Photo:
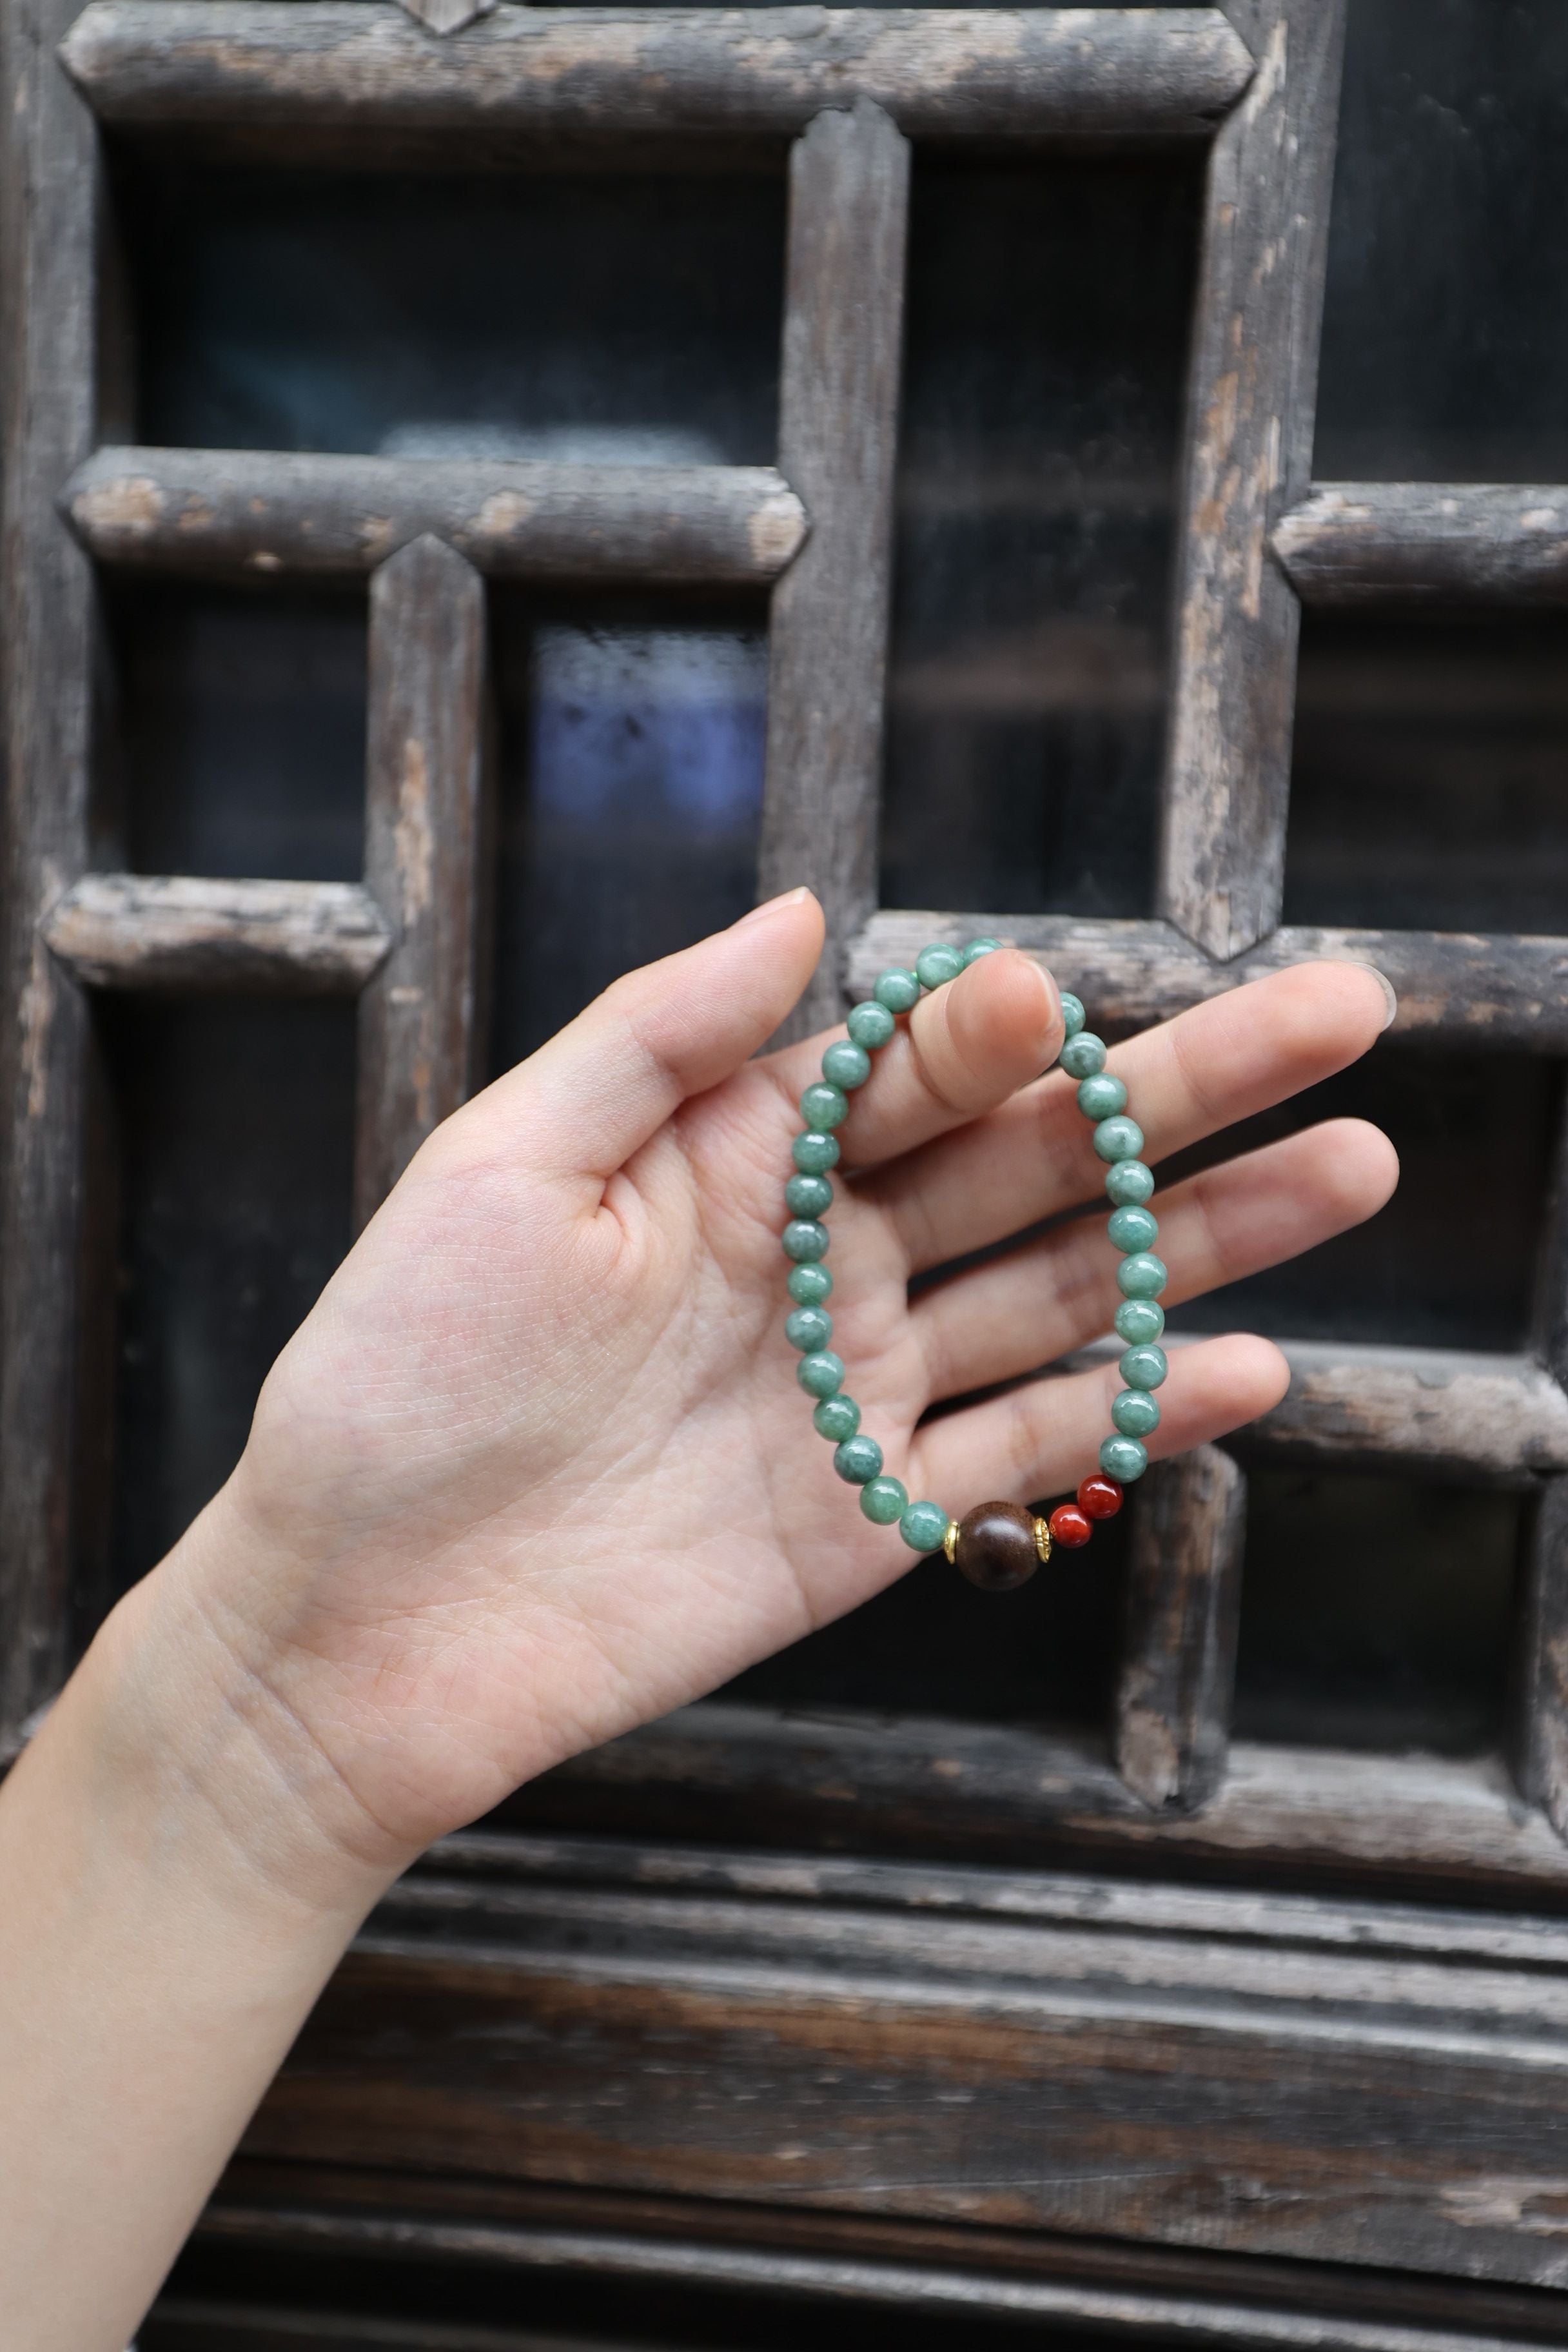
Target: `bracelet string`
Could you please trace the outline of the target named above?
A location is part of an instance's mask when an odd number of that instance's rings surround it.
[[[847,1035],[825,1048],[821,1080],[808,1087],[799,1101],[805,1129],[794,1139],[783,1246],[791,1265],[786,1338],[800,1354],[796,1379],[815,1402],[814,1426],[834,1446],[833,1467],[843,1481],[858,1489],[861,1512],[875,1524],[897,1527],[904,1542],[921,1555],[941,1550],[973,1583],[992,1591],[1021,1584],[1060,1547],[1076,1549],[1089,1541],[1094,1523],[1120,1511],[1125,1486],[1142,1475],[1149,1461],[1144,1443],[1161,1421],[1154,1391],[1167,1376],[1161,1296],[1168,1272],[1153,1250],[1159,1224],[1148,1206],[1155,1179],[1142,1157],[1144,1135],[1128,1111],[1125,1084],[1105,1069],[1106,1046],[1085,1027],[1085,1008],[1074,995],[1062,995],[1066,1036],[1058,1061],[1077,1085],[1077,1108],[1093,1126],[1093,1149],[1106,1166],[1105,1189],[1113,1205],[1106,1233],[1121,1257],[1117,1277],[1122,1296],[1113,1326],[1127,1346],[1118,1366],[1124,1386],[1111,1404],[1112,1431],[1100,1445],[1100,1468],[1043,1518],[1012,1501],[985,1502],[956,1521],[936,1502],[910,1499],[902,1482],[884,1474],[882,1447],[861,1429],[861,1408],[843,1389],[847,1367],[831,1348],[829,1233],[823,1220],[835,1196],[831,1174],[841,1155],[836,1130],[848,1114],[850,1094],[868,1080],[874,1055],[919,1001],[1002,943],[981,937],[960,950],[942,943],[922,949],[912,969],[890,968],[847,1016]]]

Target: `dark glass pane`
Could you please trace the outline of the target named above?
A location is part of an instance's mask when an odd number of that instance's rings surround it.
[[[1249,1488],[1235,1729],[1239,1738],[1391,1750],[1410,1748],[1467,1753],[1491,1745],[1499,1735],[1510,1656],[1521,1500],[1509,1494],[1467,1491],[1388,1477],[1272,1471],[1253,1474]]]
[[[766,678],[766,633],[760,621],[732,614],[545,615],[519,599],[494,599],[501,777],[493,1064],[502,1069],[533,1049],[619,974],[739,919],[754,899],[761,802]]]
[[[1568,308],[1555,295],[1555,258],[1568,242],[1568,14],[1558,0],[1351,0],[1340,150],[1333,198],[1314,472],[1319,478],[1559,480],[1568,478]]]
[[[1133,915],[1150,909],[1178,446],[1197,232],[1198,166],[1191,161],[1032,159],[1027,164],[967,166],[917,156],[912,208],[905,402],[898,486],[898,549],[882,854],[885,904]]]
[[[120,590],[111,604],[118,724],[107,731],[101,818],[107,860],[147,873],[353,880],[363,873],[367,614],[363,595],[229,590],[182,583]]]
[[[349,1004],[235,1003],[163,1005],[122,998],[102,1007],[120,1129],[121,1215],[114,1539],[114,1575],[122,1588],[153,1566],[226,1478],[242,1449],[265,1372],[348,1246],[355,1016]]]
[[[1561,934],[1568,930],[1568,616],[1557,613],[1391,621],[1308,613],[1303,623],[1286,874],[1285,917],[1289,922]]]
[[[599,457],[606,461],[773,461],[776,437],[776,383],[784,244],[782,177],[437,176],[201,172],[146,161],[126,173],[126,210],[139,330],[141,436],[153,443],[439,455]]]

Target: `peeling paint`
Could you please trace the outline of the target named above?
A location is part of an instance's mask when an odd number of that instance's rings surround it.
[[[504,537],[520,529],[534,512],[534,501],[520,490],[511,489],[490,494],[467,527],[476,536],[489,538]]]
[[[155,479],[144,475],[121,477],[81,491],[74,502],[74,514],[84,529],[141,538],[151,536],[164,514],[165,498]]]
[[[415,735],[405,740],[395,833],[395,852],[400,882],[404,924],[410,927],[429,908],[432,898],[434,845],[431,832],[427,760],[424,742]]]

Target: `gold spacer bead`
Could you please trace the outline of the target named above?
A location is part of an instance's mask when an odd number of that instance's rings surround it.
[[[1048,1563],[1052,1549],[1052,1539],[1047,1521],[1037,1517],[1032,1521],[1036,1549],[1042,1565]]]
[[[959,1530],[957,1522],[950,1517],[942,1538],[942,1549],[949,1565],[955,1565],[957,1538]]]

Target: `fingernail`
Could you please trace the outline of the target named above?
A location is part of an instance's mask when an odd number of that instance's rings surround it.
[[[772,916],[784,908],[803,903],[813,895],[806,886],[798,886],[795,888],[779,895],[753,908],[732,927],[740,928]]]
[[[1380,969],[1373,965],[1366,966],[1377,980],[1384,994],[1386,1010],[1382,1030],[1386,1031],[1393,1024],[1397,1014],[1398,1003],[1396,992],[1390,980]]]

